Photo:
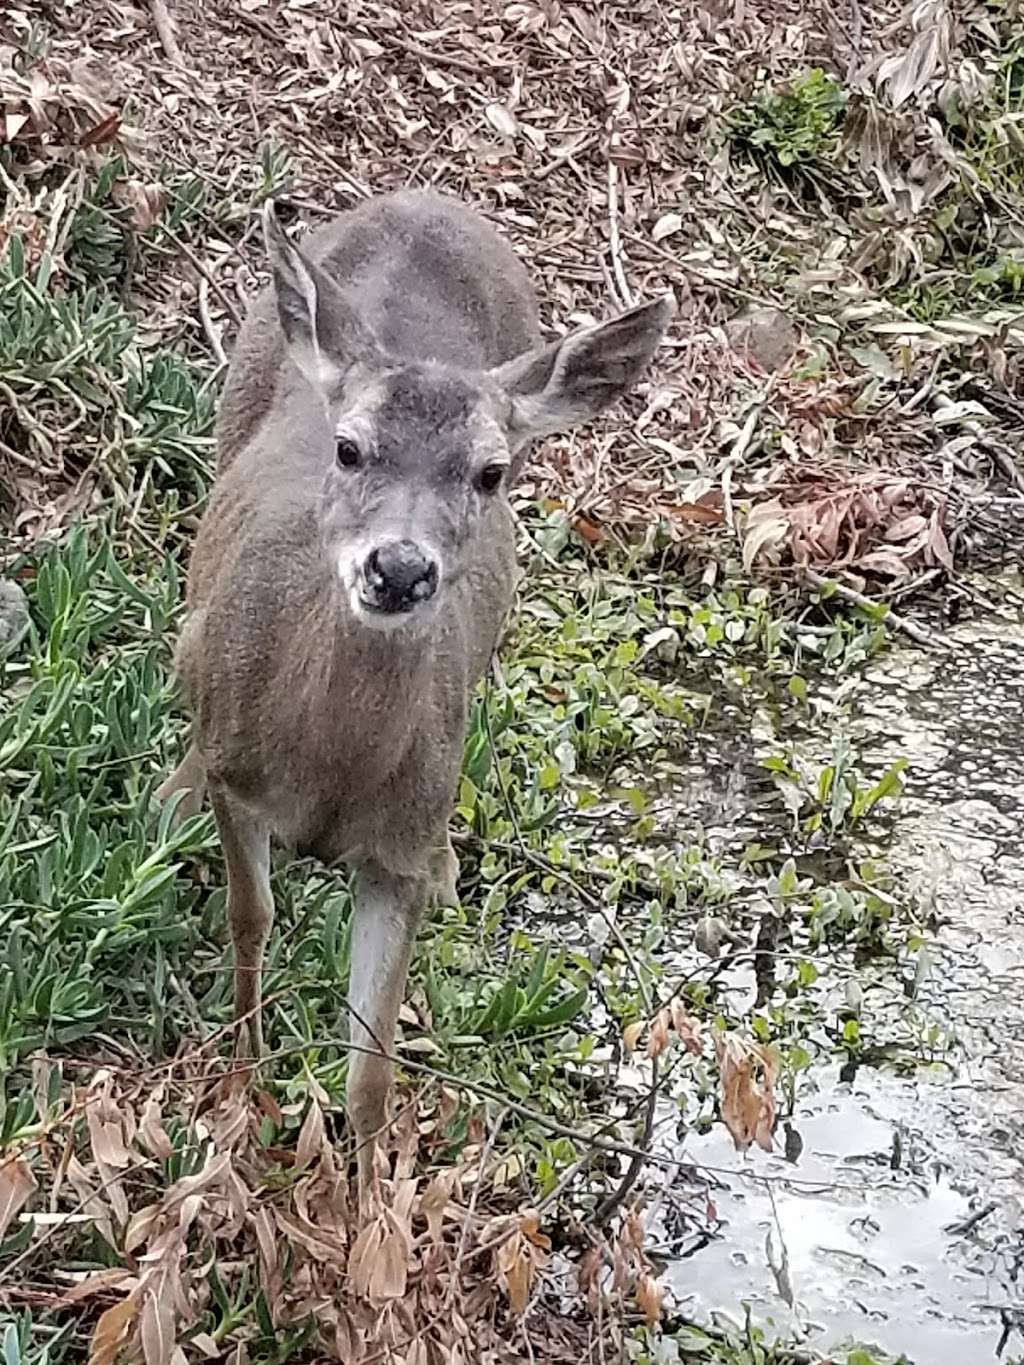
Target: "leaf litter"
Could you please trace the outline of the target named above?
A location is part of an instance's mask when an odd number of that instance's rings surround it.
[[[256,1096],[236,1086],[175,1080],[175,1112],[184,1100],[199,1117],[179,1138],[171,1159],[153,1156],[153,1133],[166,1134],[163,1106],[144,1080],[100,1072],[51,1129],[47,1140],[4,1155],[1,1171],[6,1215],[31,1227],[35,1210],[25,1207],[40,1191],[31,1165],[49,1174],[57,1131],[73,1150],[76,1175],[57,1202],[69,1216],[38,1228],[54,1264],[72,1264],[94,1232],[105,1245],[106,1269],[68,1273],[54,1307],[79,1314],[79,1328],[90,1336],[89,1365],[139,1356],[149,1365],[174,1365],[189,1342],[210,1359],[241,1350],[257,1329],[244,1323],[218,1343],[198,1327],[215,1310],[210,1273],[215,1265],[221,1292],[230,1294],[251,1268],[272,1326],[285,1332],[315,1321],[316,1355],[361,1365],[379,1361],[513,1361],[514,1323],[527,1318],[536,1359],[574,1361],[595,1340],[596,1320],[564,1316],[556,1306],[570,1271],[556,1259],[542,1213],[495,1193],[488,1201],[465,1201],[465,1183],[490,1182],[476,1142],[452,1166],[431,1169],[416,1121],[395,1125],[388,1142],[389,1169],[366,1216],[360,1217],[345,1158],[330,1138],[319,1098],[310,1094],[294,1145],[260,1138],[265,1115]],[[649,1318],[660,1296],[643,1253],[643,1227],[634,1213],[605,1257],[615,1265],[615,1292],[630,1291]],[[9,1265],[0,1269],[0,1294],[12,1305],[34,1297]],[[402,1096],[404,1110],[414,1115],[418,1097]],[[172,1177],[187,1156],[194,1170]]]

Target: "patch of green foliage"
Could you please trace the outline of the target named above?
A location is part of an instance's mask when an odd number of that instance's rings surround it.
[[[630,1357],[634,1365],[685,1365],[686,1361],[698,1365],[792,1365],[808,1359],[805,1347],[769,1341],[764,1330],[753,1323],[748,1311],[745,1324],[708,1331],[694,1326],[683,1326],[654,1339],[644,1332],[636,1339]],[[854,1345],[831,1352],[829,1359],[836,1365],[909,1365],[904,1356],[897,1359],[876,1350]]]
[[[752,104],[735,110],[730,117],[728,131],[734,145],[755,156],[763,163],[781,172],[791,174],[805,172],[830,159],[836,152],[846,105],[846,96],[840,83],[819,68],[814,68],[781,89],[761,92]]]

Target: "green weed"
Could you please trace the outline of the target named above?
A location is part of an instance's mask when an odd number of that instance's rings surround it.
[[[846,96],[840,83],[819,68],[814,68],[781,90],[761,92],[753,104],[734,111],[729,120],[729,135],[734,144],[774,170],[791,176],[810,170],[832,158],[837,150],[846,103]]]

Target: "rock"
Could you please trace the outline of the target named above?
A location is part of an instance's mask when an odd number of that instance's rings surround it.
[[[774,372],[783,369],[793,357],[799,341],[798,329],[788,315],[774,308],[764,307],[749,310],[726,323],[726,333],[734,350],[745,355],[766,372]]]
[[[30,618],[27,598],[21,587],[15,581],[0,579],[0,656],[10,654],[22,638],[28,629]]]

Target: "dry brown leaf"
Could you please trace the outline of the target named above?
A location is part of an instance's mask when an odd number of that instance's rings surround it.
[[[778,1059],[774,1049],[765,1045],[748,1042],[732,1032],[716,1035],[715,1042],[721,1077],[721,1116],[738,1150],[747,1150],[754,1141],[766,1151],[772,1150],[772,1138],[775,1116],[774,1082],[778,1071]]]
[[[719,525],[725,520],[722,508],[704,503],[690,502],[680,502],[678,503],[659,503],[658,508],[659,513],[669,520],[710,525]]]
[[[663,1292],[662,1288],[648,1273],[643,1273],[638,1278],[636,1288],[636,1303],[644,1315],[647,1327],[652,1328],[659,1322],[661,1315]]]
[[[37,1182],[27,1162],[19,1155],[0,1159],[0,1241],[2,1241],[9,1226],[24,1206],[37,1187]]]
[[[574,532],[590,544],[599,544],[605,539],[605,533],[601,528],[583,516],[577,516],[571,523]]]
[[[784,544],[789,533],[790,523],[777,498],[753,507],[747,518],[742,545],[742,561],[745,572],[749,573],[757,559],[763,554],[767,554]]]
[[[653,241],[658,242],[680,231],[683,226],[683,218],[677,213],[670,212],[660,216],[653,226],[651,234]]]
[[[149,1152],[159,1160],[167,1160],[173,1153],[173,1146],[162,1124],[161,1109],[162,1094],[158,1090],[146,1100],[138,1128],[138,1137]]]
[[[640,1020],[628,1024],[623,1031],[623,1046],[628,1055],[634,1053],[645,1026],[644,1021]]]
[[[932,514],[929,525],[928,545],[936,561],[950,573],[953,569],[953,557],[943,528],[940,509],[936,509]]]
[[[319,1229],[307,1221],[276,1208],[274,1215],[280,1229],[292,1243],[306,1251],[314,1260],[341,1267],[345,1265],[345,1244],[334,1238],[328,1231]],[[371,1269],[371,1265],[363,1268],[367,1278]],[[378,1243],[372,1249],[372,1254],[376,1254]],[[352,1259],[349,1260],[349,1269],[353,1271]],[[353,1247],[352,1258],[356,1255],[357,1248]]]
[[[211,1152],[202,1170],[193,1175],[179,1178],[165,1193],[161,1202],[161,1209],[166,1212],[179,1205],[194,1195],[204,1193],[212,1187],[220,1182],[231,1162],[231,1152]]]
[[[134,1291],[125,1298],[105,1311],[98,1320],[91,1341],[88,1365],[113,1365],[133,1325],[138,1309],[137,1291]]]
[[[667,1049],[669,1042],[669,1031],[670,1017],[668,1011],[662,1009],[652,1021],[646,1051],[649,1058],[653,1059],[661,1056]]]
[[[97,1294],[104,1293],[112,1289],[128,1285],[133,1287],[137,1281],[132,1272],[122,1267],[114,1267],[89,1274],[65,1291],[60,1297],[59,1303],[63,1306],[69,1306],[83,1302]]]
[[[700,1055],[703,1049],[702,1031],[700,1021],[688,1013],[680,999],[674,998],[670,1003],[669,1007],[673,1028],[686,1050],[696,1055]]]
[[[419,1198],[419,1208],[422,1215],[426,1218],[429,1237],[435,1243],[441,1243],[444,1215],[451,1202],[454,1188],[458,1173],[455,1168],[448,1168],[437,1173],[431,1180]]]
[[[326,1133],[323,1114],[319,1104],[313,1099],[310,1105],[299,1135],[296,1147],[296,1168],[302,1169],[309,1165],[322,1151],[326,1143]]]
[[[125,1139],[125,1129],[131,1121],[114,1100],[111,1077],[97,1077],[95,1098],[91,1098],[86,1108],[87,1123],[93,1157],[100,1165],[117,1170],[123,1169],[131,1164],[132,1158]]]
[[[79,145],[83,147],[98,146],[115,140],[120,129],[120,112],[114,111],[79,136]]]
[[[509,1300],[510,1312],[515,1316],[522,1316],[527,1307],[534,1270],[534,1263],[531,1250],[523,1237],[518,1232],[498,1249],[496,1260],[501,1279]]]
[[[495,1262],[501,1282],[508,1296],[510,1310],[513,1316],[522,1316],[528,1306],[531,1289],[538,1271],[545,1263],[551,1240],[539,1231],[539,1217],[535,1211],[528,1210],[522,1213],[517,1231],[496,1250]]]

